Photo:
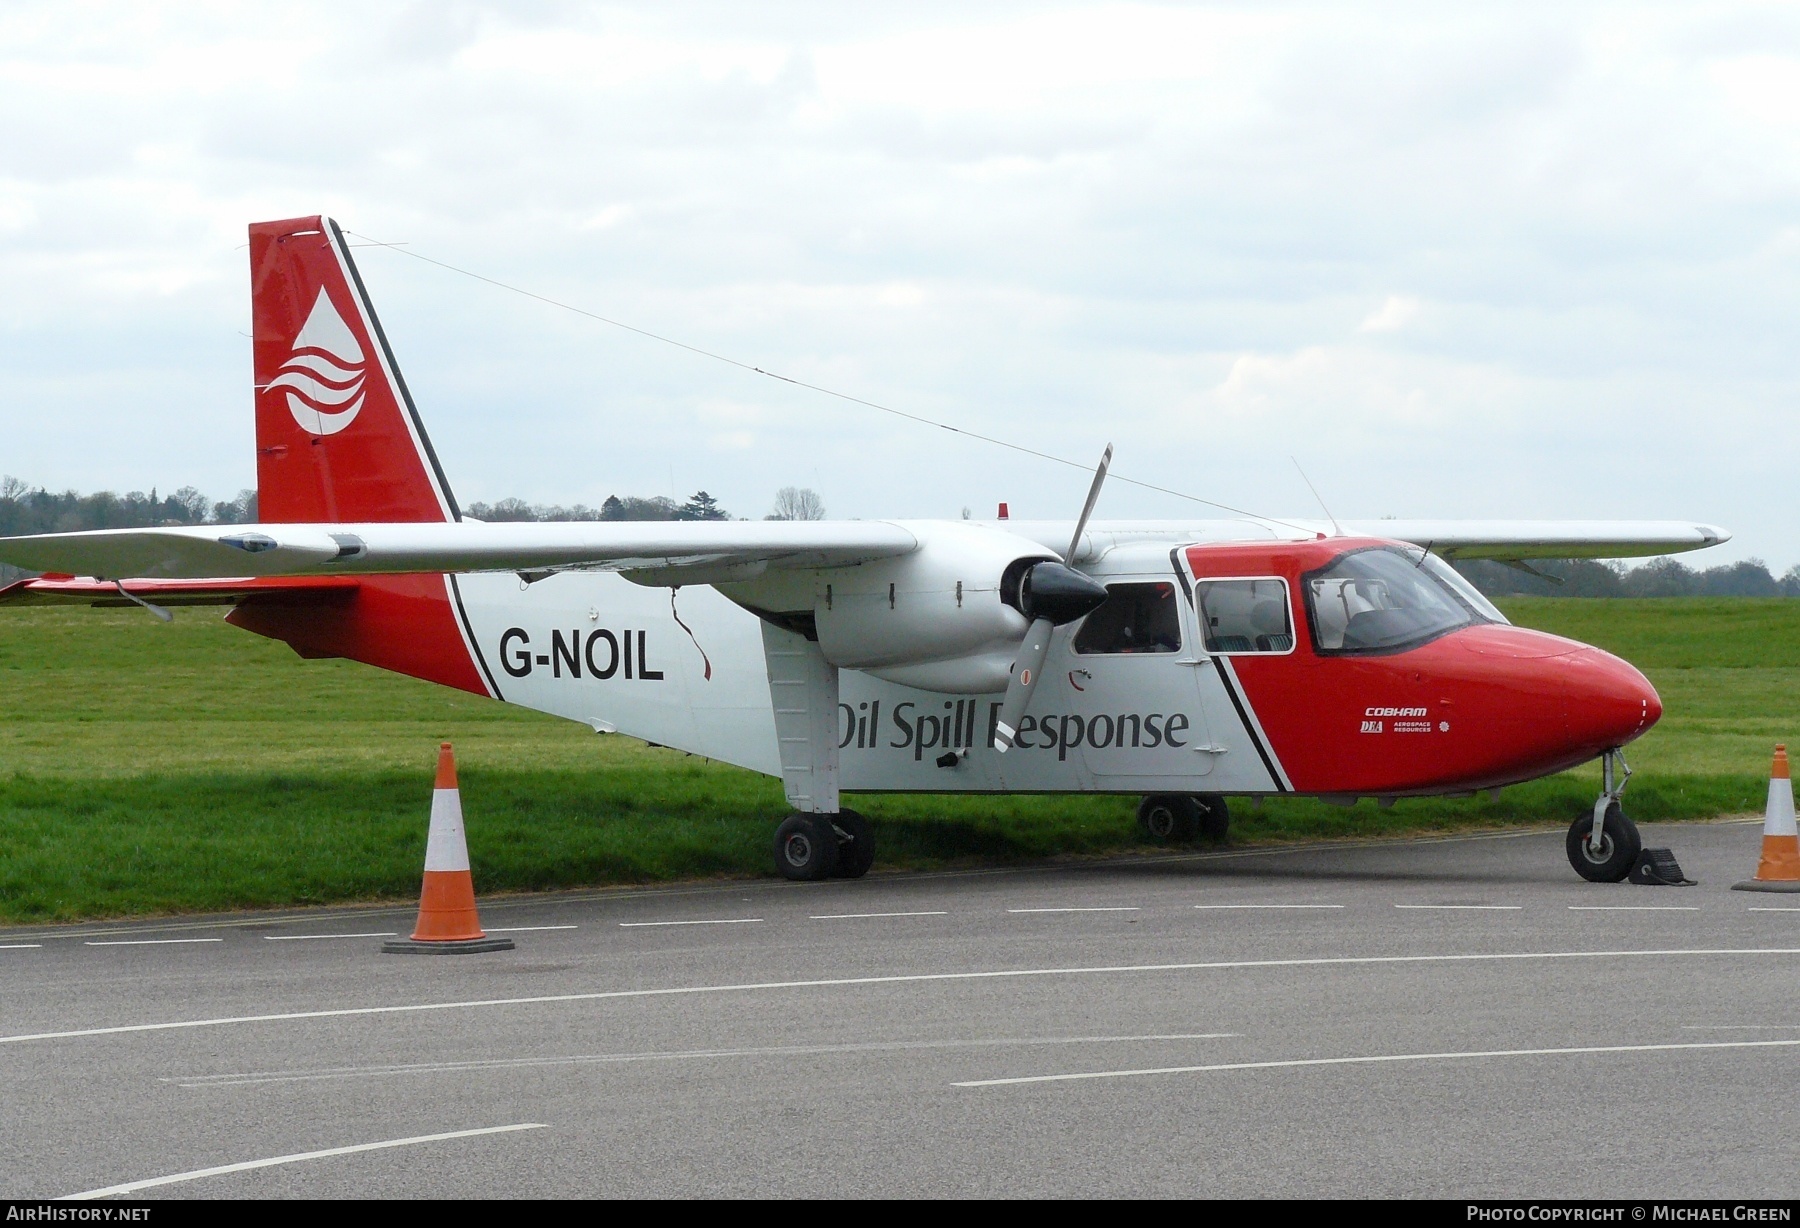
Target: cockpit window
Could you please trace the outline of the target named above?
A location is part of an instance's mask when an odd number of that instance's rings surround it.
[[[1374,654],[1399,651],[1419,645],[1464,625],[1505,620],[1483,599],[1469,600],[1459,591],[1467,582],[1455,583],[1440,574],[1451,569],[1426,552],[1411,553],[1391,546],[1353,551],[1302,577],[1316,649],[1325,654]]]
[[[1107,585],[1108,597],[1104,604],[1087,616],[1075,637],[1073,647],[1077,654],[1170,653],[1180,650],[1179,613],[1173,584],[1166,582],[1120,583]]]
[[[1206,652],[1215,654],[1282,653],[1292,651],[1294,643],[1285,581],[1277,578],[1197,581],[1195,591]]]
[[[1510,625],[1503,613],[1496,607],[1467,579],[1441,558],[1426,551],[1423,556],[1423,565],[1447,585],[1478,615],[1490,622],[1505,625]]]

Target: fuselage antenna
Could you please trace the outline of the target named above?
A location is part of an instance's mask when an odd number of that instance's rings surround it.
[[[1294,465],[1296,469],[1333,526],[1334,536],[1344,536],[1340,526],[1316,488],[1299,463],[1296,457],[1290,454],[1290,460]]]

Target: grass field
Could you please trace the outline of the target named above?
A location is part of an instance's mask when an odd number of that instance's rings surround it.
[[[0,920],[23,921],[411,897],[417,890],[436,743],[456,743],[479,890],[496,891],[770,872],[769,837],[786,808],[777,781],[342,661],[301,662],[285,647],[224,625],[217,611],[187,610],[166,626],[137,611],[25,609],[0,612]],[[1513,620],[1601,645],[1639,664],[1664,696],[1664,722],[1632,748],[1631,813],[1640,818],[1702,817],[1761,809],[1770,745],[1800,732],[1800,601],[1740,599],[1576,600],[1525,598],[1502,603]],[[874,797],[856,803],[877,825],[881,868],[1005,861],[1118,850],[1137,843],[1132,799],[1101,797],[996,798]],[[1234,808],[1234,841],[1248,841],[1539,823],[1565,824],[1593,799],[1596,775],[1592,769],[1506,790],[1499,801],[1403,801],[1390,810],[1289,801]]]

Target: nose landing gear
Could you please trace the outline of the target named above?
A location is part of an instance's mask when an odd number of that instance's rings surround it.
[[[1571,865],[1580,876],[1591,882],[1618,882],[1626,880],[1641,853],[1641,838],[1635,825],[1624,814],[1620,798],[1632,772],[1618,747],[1603,753],[1603,792],[1595,804],[1592,816],[1584,815],[1571,825],[1566,840],[1566,850]],[[1623,771],[1615,774],[1615,763]]]

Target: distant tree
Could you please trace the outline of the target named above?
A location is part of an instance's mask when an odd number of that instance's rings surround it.
[[[1694,571],[1674,558],[1663,557],[1655,559],[1628,572],[1623,579],[1624,595],[1634,597],[1671,597],[1692,595],[1696,588]]]
[[[730,519],[729,514],[720,507],[715,499],[704,490],[699,490],[679,509],[678,519],[687,520],[714,521]]]
[[[826,519],[826,509],[820,496],[811,489],[788,486],[780,489],[776,494],[772,513],[764,518],[770,520],[811,521]]]
[[[1700,595],[1769,597],[1782,595],[1778,582],[1771,576],[1765,563],[1756,557],[1735,563],[1706,569],[1697,576],[1697,591]]]
[[[183,524],[196,524],[205,523],[211,510],[211,503],[205,495],[190,485],[179,489],[166,500],[167,506],[175,513],[172,518],[180,520]]]
[[[242,524],[255,523],[258,519],[258,498],[256,490],[244,489],[232,501],[221,501],[212,505],[211,522],[223,524]]]
[[[682,519],[682,508],[671,499],[661,496],[647,498],[610,496],[602,505],[599,515],[601,520],[632,521],[661,521]]]

